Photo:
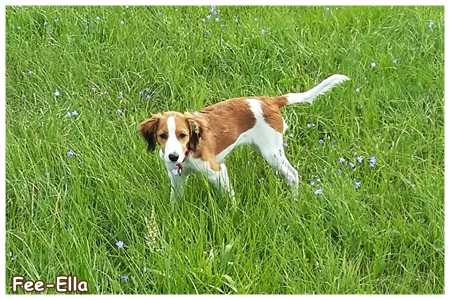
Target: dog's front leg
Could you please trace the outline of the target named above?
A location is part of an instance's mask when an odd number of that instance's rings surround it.
[[[226,165],[222,162],[220,165],[220,170],[218,171],[209,170],[208,173],[208,180],[221,192],[222,196],[229,195],[234,205],[236,201],[234,189],[232,187],[228,174]]]
[[[187,175],[182,174],[178,168],[173,168],[170,170],[168,170],[168,175],[170,179],[171,183],[171,185],[170,190],[171,188],[170,197],[170,202],[173,203],[180,201],[183,198],[186,179],[187,179]]]

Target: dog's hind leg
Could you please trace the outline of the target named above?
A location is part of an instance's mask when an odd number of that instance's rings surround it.
[[[281,173],[287,180],[290,186],[293,196],[297,198],[298,192],[298,185],[299,183],[298,172],[291,164],[286,157],[284,151],[283,145],[282,134],[278,132],[271,128],[268,128],[264,136],[264,140],[260,139],[255,141],[258,142],[252,147],[258,147],[261,154],[270,166]]]

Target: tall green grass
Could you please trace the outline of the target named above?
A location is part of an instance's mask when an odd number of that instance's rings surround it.
[[[11,275],[21,275],[28,279],[52,282],[58,274],[74,275],[89,282],[90,293],[144,294],[175,293],[328,294],[332,293],[399,294],[421,293],[438,294],[444,293],[444,213],[443,139],[444,7],[217,7],[213,15],[210,7],[118,7],[17,6],[6,8],[6,292],[11,293]],[[176,205],[169,205],[169,179],[157,153],[145,153],[145,144],[137,132],[137,124],[153,113],[169,110],[192,111],[232,97],[258,95],[276,95],[307,90],[335,72],[347,75],[352,79],[316,100],[314,104],[284,107],[283,114],[289,126],[286,136],[288,158],[301,175],[301,190],[298,202],[291,198],[286,182],[248,148],[236,149],[226,160],[236,193],[237,210],[199,175],[190,179],[184,200]],[[369,157],[376,157],[375,166],[369,166]],[[123,249],[115,244],[124,241]]]

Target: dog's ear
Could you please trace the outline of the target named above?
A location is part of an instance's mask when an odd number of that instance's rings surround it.
[[[189,146],[191,150],[195,152],[197,150],[199,143],[206,128],[206,123],[203,119],[192,117],[188,117],[187,120],[190,131],[190,135]]]
[[[161,114],[155,114],[150,118],[145,120],[139,124],[138,128],[141,135],[143,136],[147,143],[147,150],[151,152],[155,149],[156,143],[156,132],[158,125],[159,121],[162,116]]]

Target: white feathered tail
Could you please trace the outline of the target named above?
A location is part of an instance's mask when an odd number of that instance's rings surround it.
[[[313,88],[305,92],[299,93],[292,93],[286,94],[287,100],[287,105],[304,102],[312,103],[315,98],[316,97],[325,93],[332,89],[335,86],[350,79],[347,76],[339,74],[334,74],[323,81],[319,84]]]

